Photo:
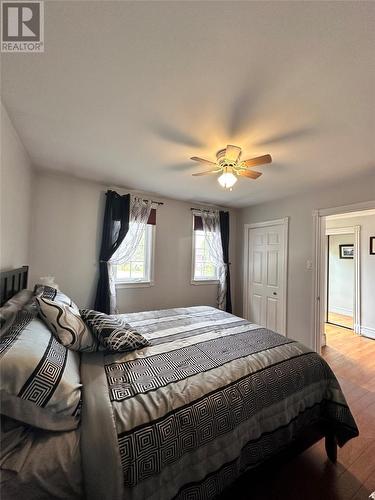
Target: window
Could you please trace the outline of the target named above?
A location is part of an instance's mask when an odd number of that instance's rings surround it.
[[[114,266],[114,271],[116,284],[127,286],[131,286],[153,284],[152,270],[153,266],[153,251],[154,247],[153,243],[154,239],[154,225],[147,224],[143,235],[131,260],[121,265]]]
[[[206,240],[204,230],[197,230],[193,228],[193,266],[192,281],[193,283],[200,282],[217,282],[218,280],[217,269],[212,260],[210,253],[208,244]]]

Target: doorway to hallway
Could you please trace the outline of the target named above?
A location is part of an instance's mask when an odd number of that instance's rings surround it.
[[[348,233],[342,232],[338,233],[336,228],[328,228],[329,220],[326,228],[327,242],[327,288],[326,323],[332,324],[346,328],[353,329],[354,325],[355,289],[354,257],[357,251],[355,245],[354,228],[348,228]]]

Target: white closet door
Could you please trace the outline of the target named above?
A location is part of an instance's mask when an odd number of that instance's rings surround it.
[[[285,304],[284,289],[284,282],[285,275],[284,271],[286,246],[284,240],[285,236],[284,225],[279,224],[262,227],[250,228],[247,234],[248,240],[247,244],[248,254],[247,271],[248,269],[247,284],[248,290],[246,295],[248,303],[246,308],[248,319],[253,322],[273,330],[279,333],[285,334],[284,327]]]

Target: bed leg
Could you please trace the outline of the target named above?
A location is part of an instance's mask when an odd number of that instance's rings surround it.
[[[325,436],[325,447],[327,455],[329,459],[332,463],[336,463],[337,459],[337,444],[336,437],[332,434],[330,433]]]

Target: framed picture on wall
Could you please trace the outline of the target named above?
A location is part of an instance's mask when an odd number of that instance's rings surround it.
[[[339,247],[339,255],[341,259],[353,259],[354,257],[354,245],[352,244],[340,244]]]
[[[375,255],[375,236],[371,236],[370,239],[370,255]]]

